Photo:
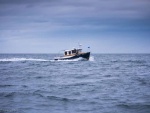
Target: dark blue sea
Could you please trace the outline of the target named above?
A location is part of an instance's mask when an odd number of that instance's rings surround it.
[[[53,57],[57,55],[53,54],[0,54],[0,113],[150,113],[150,54],[92,54],[90,61],[83,61],[79,59],[70,61],[53,61]]]

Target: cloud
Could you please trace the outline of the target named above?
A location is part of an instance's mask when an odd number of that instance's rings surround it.
[[[110,0],[78,0],[74,1],[66,0],[24,0],[0,0],[1,8],[7,9],[8,11],[13,10],[19,15],[20,13],[18,12],[21,12],[25,15],[26,12],[30,13],[29,14],[33,12],[37,14],[42,14],[50,16],[60,17],[64,16],[65,17],[101,17],[101,18],[105,17],[105,18],[125,16],[128,17],[128,15],[131,16],[135,17],[143,15],[144,16],[145,14],[145,16],[149,14],[149,10],[150,2],[147,0],[112,0],[114,1]],[[7,12],[6,10],[5,14],[12,14],[12,12]],[[23,11],[25,11],[24,13],[23,13]]]
[[[43,41],[47,39],[51,40],[54,38],[63,38],[65,41],[68,37],[73,38],[78,37],[82,38],[87,37],[100,37],[104,36],[109,38],[111,35],[115,37],[115,34],[119,34],[121,36],[126,34],[130,35],[131,34],[135,36],[142,34],[146,35],[148,37],[150,29],[150,21],[149,23],[150,15],[150,4],[149,0],[74,0],[17,0],[0,0],[0,44],[3,45],[2,42],[7,42],[8,40],[9,44],[12,40],[27,40],[26,43],[27,44],[29,38],[31,38],[37,43],[42,42],[38,40],[44,38]]]

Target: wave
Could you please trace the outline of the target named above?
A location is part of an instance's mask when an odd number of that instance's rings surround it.
[[[150,105],[146,103],[124,103],[116,105],[123,108],[132,109],[142,109],[140,110],[144,109],[142,110],[148,110],[146,109],[150,110]]]
[[[73,99],[64,97],[52,96],[47,96],[45,97],[51,100],[64,101],[79,101],[81,100],[75,99]]]
[[[140,63],[138,64],[146,63],[146,61],[144,60],[112,60],[110,61],[115,63],[116,62],[129,63]]]
[[[9,85],[5,84],[7,85],[0,85],[0,88],[7,87],[11,87],[16,85]]]
[[[45,94],[50,92],[39,90],[37,90],[32,93],[35,97],[36,96],[43,98],[46,98],[51,100],[64,101],[74,101],[78,99],[73,99],[65,97],[60,97],[62,96],[58,97],[60,96],[48,95]]]
[[[0,97],[12,97],[17,93],[15,92],[1,92],[0,95]]]

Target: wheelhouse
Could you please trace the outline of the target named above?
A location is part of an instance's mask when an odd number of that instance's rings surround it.
[[[65,50],[64,55],[66,56],[70,56],[78,54],[82,52],[82,49],[75,49],[71,50]]]

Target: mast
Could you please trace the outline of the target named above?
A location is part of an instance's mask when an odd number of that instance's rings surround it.
[[[79,49],[81,49],[82,45],[83,44],[78,43]]]

